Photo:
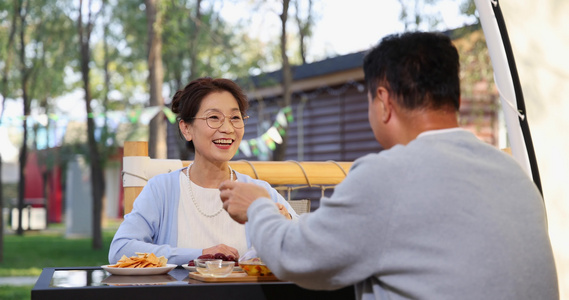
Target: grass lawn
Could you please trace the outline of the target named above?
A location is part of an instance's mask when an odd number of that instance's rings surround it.
[[[33,287],[34,286],[0,286],[0,299],[5,300],[24,300],[31,299],[31,291]]]
[[[48,267],[64,267],[97,266],[108,264],[108,259],[107,257],[110,243],[117,227],[103,230],[103,248],[96,250],[92,249],[92,242],[91,238],[82,238],[68,239],[64,237],[64,230],[57,230],[61,224],[56,224],[49,227],[50,230],[34,232],[25,232],[23,236],[19,236],[14,234],[4,234],[4,258],[2,263],[0,263],[0,276],[39,276],[43,268]],[[5,299],[1,293],[0,299]],[[54,226],[56,230],[52,230]]]
[[[39,276],[43,268],[48,267],[100,266],[109,263],[107,258],[109,246],[118,224],[112,224],[103,230],[103,249],[96,250],[92,249],[92,238],[82,238],[68,239],[64,237],[64,224],[50,224],[47,231],[26,231],[22,237],[14,234],[4,234],[4,258],[0,266],[0,277],[13,276]],[[34,286],[0,286],[0,300],[31,300],[31,290]]]

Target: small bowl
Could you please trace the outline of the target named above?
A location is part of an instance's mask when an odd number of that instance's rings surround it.
[[[263,262],[259,261],[245,261],[239,263],[240,267],[250,276],[272,276],[273,274],[272,272]]]
[[[210,276],[209,271],[208,273],[206,262],[210,261],[213,262],[222,262],[222,260],[220,259],[194,259],[195,268],[197,272],[201,274],[206,276]]]
[[[219,261],[213,260],[215,261],[206,261],[206,267],[207,274],[208,272],[210,276],[215,277],[221,278],[229,276],[233,271],[235,265],[235,261]]]

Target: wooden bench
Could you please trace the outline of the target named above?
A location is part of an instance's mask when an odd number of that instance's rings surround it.
[[[290,191],[297,188],[312,187],[330,188],[341,182],[349,172],[352,162],[318,161],[305,162],[289,161],[252,161],[241,160],[229,162],[230,166],[237,172],[248,175],[254,178],[266,181],[276,189],[288,191],[288,201],[298,214],[310,211],[310,201],[306,199],[298,200],[290,199]],[[192,162],[173,159],[151,159],[148,155],[148,142],[124,142],[123,167],[124,213],[129,213],[132,209],[135,200],[149,179],[158,174],[170,172],[187,166]]]

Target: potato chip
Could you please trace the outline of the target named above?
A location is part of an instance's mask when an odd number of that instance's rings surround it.
[[[162,267],[166,266],[168,260],[163,256],[162,256],[160,257],[159,258],[159,266]]]
[[[159,260],[158,259],[155,255],[154,253],[150,253],[146,258],[147,262],[151,263],[152,264],[157,265],[159,264]]]
[[[118,260],[116,264],[112,265],[109,265],[109,267],[124,268],[141,268],[160,267],[164,267],[167,263],[167,259],[163,256],[158,257],[153,253],[148,253],[136,252],[134,256],[128,257],[124,255]]]

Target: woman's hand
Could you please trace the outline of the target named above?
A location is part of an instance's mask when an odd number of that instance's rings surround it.
[[[222,253],[227,256],[231,255],[236,258],[240,257],[239,256],[238,250],[232,247],[228,246],[224,244],[220,244],[209,248],[206,248],[202,250],[202,255],[205,254],[210,254],[214,255],[218,253]]]
[[[277,206],[279,210],[279,213],[286,217],[287,219],[291,220],[292,218],[286,207],[282,204],[280,203],[276,203]]]

